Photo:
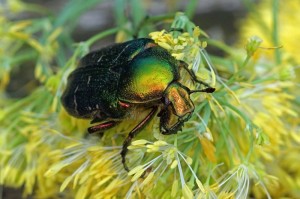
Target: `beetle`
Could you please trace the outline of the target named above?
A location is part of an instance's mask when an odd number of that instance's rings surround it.
[[[203,92],[212,93],[215,89],[198,79],[192,70],[188,69],[188,65],[184,61],[179,61],[172,57],[168,51],[156,44],[153,40],[146,38],[141,38],[109,46],[96,51],[90,52],[81,59],[78,67],[69,75],[66,88],[62,95],[61,100],[62,104],[68,113],[73,116],[79,118],[91,119],[91,124],[99,123],[88,128],[88,133],[102,132],[115,126],[121,121],[128,117],[138,108],[149,112],[129,133],[125,140],[120,154],[122,158],[122,162],[125,170],[129,171],[126,162],[127,147],[131,144],[132,139],[157,115],[160,119],[159,129],[162,134],[174,134],[181,130],[185,122],[189,120],[194,110],[194,105],[189,95],[195,92]],[[206,89],[192,90],[180,83],[180,72],[182,69],[187,71],[193,81],[206,86]],[[175,117],[175,121],[170,118]]]

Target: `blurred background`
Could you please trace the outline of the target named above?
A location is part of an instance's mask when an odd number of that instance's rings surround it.
[[[191,14],[193,16],[192,20],[209,34],[212,38],[228,42],[229,44],[235,42],[238,21],[246,15],[246,8],[244,7],[243,0],[199,0],[195,1],[183,0],[143,0],[146,12],[140,14],[148,16],[154,16],[169,13],[173,13],[177,11],[182,11],[186,10],[188,6],[192,7],[190,16]],[[79,17],[73,36],[75,41],[80,41],[88,39],[93,35],[116,25],[115,16],[115,10],[118,5],[118,1],[102,1],[101,3],[97,4]],[[67,3],[67,0],[27,0],[26,2],[38,4],[49,9],[50,13],[59,13]],[[24,18],[32,16],[24,15]],[[106,42],[111,44],[112,40]]]
[[[142,13],[137,13],[137,15],[144,16],[157,16],[169,13],[174,13],[178,11],[188,11],[192,21],[207,33],[211,39],[222,41],[229,45],[234,44],[238,37],[238,27],[241,19],[245,17],[247,13],[247,8],[245,7],[247,0],[183,0],[143,0],[144,10]],[[72,42],[77,43],[81,41],[85,41],[94,35],[105,30],[118,26],[123,21],[118,21],[118,4],[124,2],[119,0],[111,1],[103,0],[98,2],[93,0],[91,7],[82,12],[74,18],[65,28],[70,31]],[[24,0],[23,2],[31,4],[35,6],[40,5],[43,9],[41,13],[31,12],[22,12],[17,15],[8,12],[4,13],[13,20],[24,19],[32,19],[49,16],[51,18],[55,18],[58,14],[66,11],[70,5],[77,3],[81,1],[55,0]],[[13,71],[11,78],[15,81],[10,82],[6,89],[8,93],[11,97],[24,97],[31,89],[26,87],[38,82],[32,82],[34,65],[29,64],[20,68],[24,70]],[[115,42],[115,36],[110,36],[98,41],[91,47],[91,50],[97,49]],[[207,50],[212,54],[223,55],[221,50],[209,46]],[[6,7],[9,1],[1,0],[2,7]],[[72,54],[72,50],[64,49],[69,56]],[[129,7],[124,16],[129,15],[131,11]],[[254,3],[258,1],[250,1]],[[139,10],[133,12],[141,12]],[[30,85],[26,84],[30,81]]]

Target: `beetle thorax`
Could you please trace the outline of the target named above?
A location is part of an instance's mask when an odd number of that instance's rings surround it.
[[[129,102],[134,103],[148,103],[154,101],[160,100],[165,90],[169,85],[172,81],[176,80],[177,76],[177,70],[175,65],[169,63],[169,61],[160,57],[154,57],[150,54],[142,57],[137,56],[130,64],[122,74],[120,78],[118,89],[119,99]]]

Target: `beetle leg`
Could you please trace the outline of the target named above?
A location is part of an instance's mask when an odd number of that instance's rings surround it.
[[[175,134],[179,131],[181,131],[184,124],[191,116],[192,114],[191,112],[186,114],[182,116],[177,116],[177,121],[173,121],[175,120],[175,115],[172,114],[173,112],[172,104],[171,106],[169,102],[167,105],[168,106],[163,107],[158,115],[159,118],[160,116],[160,132],[165,135]]]
[[[157,116],[160,117],[160,125],[159,123],[160,132],[162,132],[164,134],[163,132],[165,132],[169,125],[167,124],[170,122],[171,118],[171,111],[167,108],[169,107],[164,107],[166,108],[163,108]]]
[[[203,89],[189,90],[189,94],[191,94],[197,92],[198,92],[213,93],[215,90],[215,88],[210,87]]]
[[[105,122],[94,126],[88,128],[88,131],[90,134],[93,133],[100,131],[100,132],[103,131],[104,131],[115,126],[118,122],[114,121],[107,121],[109,122]]]
[[[207,87],[208,89],[209,87],[212,91],[212,88],[214,91],[214,88],[213,88],[206,83],[198,79],[193,70],[189,69],[187,64],[185,62],[181,61],[180,62],[179,66],[184,68],[189,74],[192,78],[192,80]]]
[[[184,123],[189,120],[192,115],[191,113],[189,114],[184,118],[179,118],[177,122],[172,126],[170,128],[166,126],[167,122],[167,120],[165,123],[161,123],[161,124],[163,128],[162,130],[161,128],[161,133],[164,135],[168,135],[175,134],[179,131],[181,131],[183,126],[184,126]]]
[[[126,138],[123,143],[123,145],[122,150],[120,154],[122,157],[122,163],[126,171],[129,171],[129,169],[126,164],[126,155],[128,151],[127,147],[130,145],[132,140],[153,118],[158,108],[159,107],[153,107],[149,114],[132,130],[131,131]]]

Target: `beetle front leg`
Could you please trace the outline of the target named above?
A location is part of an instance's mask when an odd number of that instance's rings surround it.
[[[190,113],[189,112],[186,116],[178,118],[177,122],[170,127],[169,126],[168,124],[171,119],[170,120],[171,114],[171,112],[166,112],[164,117],[161,117],[160,124],[161,128],[161,132],[163,135],[167,135],[176,134],[177,132],[182,130],[182,126],[183,127],[185,122],[189,120],[192,114]],[[163,116],[163,114],[161,115]]]
[[[198,79],[193,70],[189,69],[187,64],[185,62],[181,61],[180,62],[179,66],[186,70],[192,78],[192,80],[207,87],[208,91],[212,90],[212,92],[216,89],[211,87],[211,86],[204,82]]]
[[[121,154],[122,159],[122,163],[126,171],[129,171],[129,169],[126,164],[126,157],[128,150],[128,146],[130,145],[133,138],[149,123],[154,116],[157,111],[158,108],[157,107],[153,107],[149,114],[130,132],[124,141],[123,144],[122,150],[120,154]]]
[[[165,135],[174,134],[178,133],[176,132],[178,131],[173,131],[171,130],[170,132],[170,127],[172,111],[169,109],[172,107],[168,106],[164,108],[163,108],[159,114],[158,113],[158,117],[160,117],[160,122],[159,126],[160,128],[160,132]]]

